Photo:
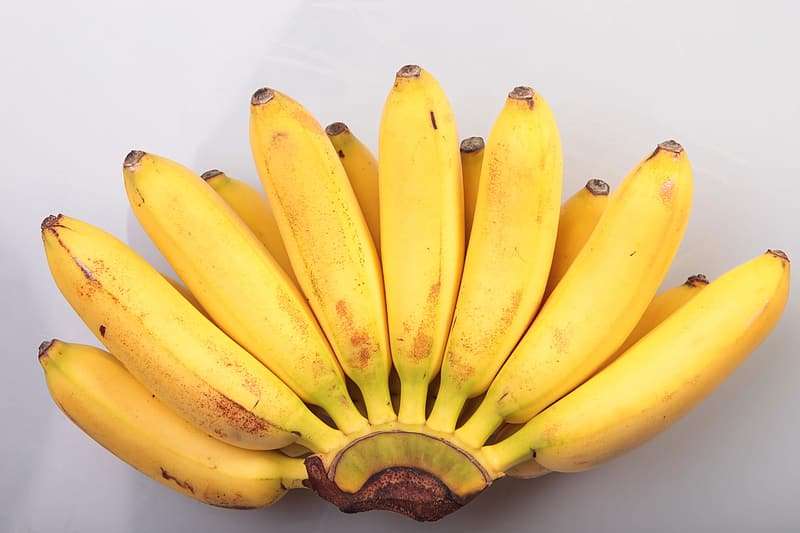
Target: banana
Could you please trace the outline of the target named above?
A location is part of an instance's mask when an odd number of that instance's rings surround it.
[[[250,449],[275,449],[296,441],[318,452],[328,451],[341,445],[345,436],[316,418],[288,386],[210,322],[144,260],[124,244],[106,232],[73,218],[60,215],[47,217],[42,224],[42,236],[50,270],[60,291],[98,339],[158,398],[205,432],[231,444]]]
[[[302,295],[248,227],[204,180],[183,166],[160,156],[136,152],[126,160],[123,171],[127,193],[133,211],[149,236],[221,329],[263,363],[306,402],[321,406],[345,433],[366,429],[367,423],[350,400],[340,366]]]
[[[593,374],[616,350],[630,333],[652,299],[674,256],[685,230],[691,205],[692,179],[690,164],[682,147],[673,140],[662,143],[626,177],[619,189],[613,194],[603,215],[583,248],[489,388],[484,401],[470,420],[455,433],[457,437],[472,447],[480,447],[504,420],[513,423],[525,422]]]
[[[464,402],[485,392],[495,375],[528,327],[541,301],[550,267],[559,219],[563,166],[559,133],[550,107],[540,95],[527,87],[517,87],[510,93],[489,137],[484,156],[476,208],[460,291],[441,369],[441,383],[428,425],[435,430],[448,433],[454,430]]]
[[[56,404],[83,431],[122,460],[161,484],[192,498],[211,505],[236,508],[252,508],[270,505],[284,495],[287,489],[300,487],[307,476],[302,460],[289,458],[278,452],[245,450],[210,438],[162,404],[108,353],[94,347],[55,340],[41,344],[39,351],[39,360],[44,371],[47,385]]]
[[[210,318],[197,299],[185,285],[171,276],[163,273],[160,274],[190,303],[208,318]]]
[[[346,124],[339,122],[333,122],[324,129],[341,161],[363,213],[377,251],[380,252],[379,188],[378,181],[378,162],[367,146],[360,141],[351,131]]]
[[[485,144],[483,138],[479,137],[470,137],[461,141],[460,147],[464,195],[465,225],[465,242],[468,243],[473,221],[477,199],[479,186],[481,169]]]
[[[230,177],[218,169],[211,169],[200,175],[224,200],[242,220],[263,244],[271,255],[289,277],[296,283],[296,280],[272,210],[265,196],[259,191],[244,181]]]
[[[501,472],[533,455],[537,463],[550,470],[569,472],[581,471],[612,458],[654,436],[681,417],[711,392],[772,330],[784,309],[789,290],[790,266],[786,255],[778,250],[768,252],[728,272],[702,290],[608,367],[534,418],[508,439],[483,449],[484,458]]]
[[[577,192],[565,202],[561,209],[558,231],[551,269],[545,292],[546,299],[564,275],[588,239],[607,206],[608,196],[610,188],[606,182],[596,178],[592,178]]]
[[[628,337],[606,364],[611,362],[626,351],[643,337],[690,300],[700,293],[709,283],[707,277],[701,273],[688,277],[683,284],[669,289],[658,295],[653,299]]]
[[[392,359],[401,381],[399,421],[406,424],[424,424],[428,386],[438,371],[451,322],[463,264],[464,248],[464,219],[463,188],[457,132],[453,112],[444,92],[435,78],[419,66],[407,64],[397,72],[393,86],[385,102],[379,133],[380,219],[382,255]]]
[[[266,88],[257,90],[251,100],[250,140],[255,163],[273,209],[297,279],[345,372],[359,387],[363,394],[371,423],[378,424],[396,419],[388,387],[388,376],[391,368],[382,277],[378,256],[363,215],[336,152],[318,122],[298,103],[281,93]]]

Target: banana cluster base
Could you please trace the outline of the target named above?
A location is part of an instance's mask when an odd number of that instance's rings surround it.
[[[480,461],[480,451],[468,449],[456,443],[452,439],[422,427],[392,423],[354,438],[338,452],[325,455],[310,455],[305,461],[308,477],[303,483],[344,512],[353,513],[374,510],[385,510],[400,513],[419,521],[435,521],[459,509],[488,487],[496,476]]]

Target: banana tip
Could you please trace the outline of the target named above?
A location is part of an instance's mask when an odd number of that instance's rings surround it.
[[[339,135],[348,131],[350,131],[348,127],[345,123],[341,122],[334,122],[325,127],[325,131],[328,136],[334,136]]]
[[[533,100],[534,96],[534,91],[531,87],[525,86],[517,86],[508,93],[508,98],[516,100]]]
[[[783,251],[778,249],[768,249],[767,253],[777,257],[787,262],[791,262],[786,252]]]
[[[218,169],[211,169],[202,173],[200,177],[204,180],[209,180],[217,176],[225,174],[224,173],[224,172]]]
[[[39,345],[38,350],[38,358],[40,361],[46,358],[47,354],[50,349],[57,341],[56,339],[53,339],[44,341]]]
[[[267,103],[273,99],[275,95],[275,92],[272,88],[264,87],[259,89],[254,92],[251,98],[251,105],[256,106],[262,105]]]
[[[412,64],[408,64],[401,67],[396,73],[396,77],[401,78],[413,78],[421,76],[421,67],[417,65]]]
[[[43,219],[40,226],[42,231],[49,229],[58,225],[60,221],[63,216],[61,213],[56,215],[49,215]]]
[[[479,151],[484,149],[485,145],[484,139],[481,137],[470,137],[461,141],[460,147],[460,151],[464,153],[471,153]]]
[[[695,274],[687,278],[686,285],[688,286],[695,287],[699,286],[708,285],[709,281],[707,277],[703,274]]]
[[[123,168],[128,169],[132,169],[139,165],[140,161],[147,154],[143,151],[137,150],[131,150],[126,156],[123,163]]]
[[[657,149],[666,151],[671,152],[675,154],[679,154],[683,152],[683,147],[679,143],[674,140],[669,140],[659,143],[659,144]]]
[[[596,178],[591,178],[586,183],[585,187],[592,195],[597,196],[607,196],[610,191],[610,187],[608,183],[600,179]]]

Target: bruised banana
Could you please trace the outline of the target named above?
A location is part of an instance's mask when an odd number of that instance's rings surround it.
[[[561,279],[584,246],[606,208],[610,188],[608,184],[602,180],[593,177],[577,192],[565,202],[561,209],[558,230],[552,263],[545,293],[545,298],[550,294]]]
[[[53,340],[40,345],[39,358],[51,395],[58,406],[80,429],[119,458],[159,483],[187,496],[215,506],[238,508],[253,508],[271,505],[286,493],[287,489],[300,487],[307,476],[302,460],[292,459],[278,452],[245,450],[211,438],[161,403],[107,352],[90,346]]]
[[[50,270],[60,291],[93,333],[126,367],[146,387],[158,398],[208,434],[239,447],[261,450],[279,448],[296,441],[316,451],[326,451],[340,445],[344,439],[342,433],[326,425],[312,414],[290,388],[201,314],[156,270],[123,243],[104,231],[73,218],[59,215],[47,217],[42,224],[42,236]]]
[[[242,220],[263,244],[269,253],[292,280],[296,281],[286,250],[281,239],[278,227],[270,206],[264,194],[245,182],[229,176],[217,169],[211,169],[200,175],[222,198]]]
[[[563,165],[559,133],[549,106],[541,96],[528,87],[517,87],[509,93],[504,107],[494,125],[485,148],[476,208],[460,291],[441,369],[441,383],[428,425],[436,430],[449,433],[454,430],[465,401],[484,392],[529,325],[541,301],[550,268],[558,223],[562,183]]]
[[[429,384],[438,372],[451,321],[464,259],[464,228],[463,189],[458,140],[453,112],[442,88],[431,74],[415,65],[406,65],[398,71],[384,107],[379,133],[380,219],[383,268],[392,359],[401,383],[399,421],[408,424],[424,424]]]
[[[587,242],[544,305],[533,323],[492,383],[480,407],[465,425],[457,430],[456,436],[471,447],[479,447],[503,422],[520,423],[526,421],[591,376],[614,352],[631,332],[651,300],[665,275],[684,233],[690,211],[692,192],[692,172],[684,149],[673,140],[662,143],[629,174],[612,196],[604,213]]]
[[[357,200],[336,152],[318,122],[298,103],[280,92],[264,87],[255,92],[251,99],[250,139],[254,160],[274,213],[296,277],[333,349],[344,371],[359,387],[366,403],[369,420],[373,425],[395,420],[387,379],[391,368],[382,275],[376,250]]]
[[[133,211],[151,239],[220,328],[263,363],[306,402],[323,407],[340,429],[347,433],[365,429],[367,424],[350,400],[341,369],[311,311],[299,291],[249,228],[205,181],[188,169],[163,157],[140,152],[126,159],[123,171],[128,197]]]
[[[377,250],[380,252],[379,188],[378,181],[378,162],[367,146],[358,139],[343,122],[335,122],[328,125],[325,130],[345,170],[364,216]]]
[[[685,414],[711,392],[761,342],[777,323],[788,298],[790,271],[788,258],[783,252],[771,250],[725,274],[710,284],[605,369],[531,420],[509,438],[483,449],[484,458],[496,469],[502,471],[533,456],[538,464],[547,469],[564,472],[581,471],[606,461],[648,440]]]

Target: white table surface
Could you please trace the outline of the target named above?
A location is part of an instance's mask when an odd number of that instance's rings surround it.
[[[74,341],[95,342],[58,293],[47,271],[38,231],[41,218],[60,211],[95,223],[123,237],[160,265],[164,265],[130,215],[122,185],[120,165],[126,151],[138,147],[168,156],[199,170],[215,166],[256,183],[247,141],[248,99],[254,88],[271,84],[304,102],[323,123],[342,119],[374,147],[381,105],[398,65],[419,62],[437,76],[451,97],[462,136],[485,134],[511,86],[530,83],[548,99],[559,119],[565,152],[565,193],[574,191],[592,174],[615,184],[656,142],[674,137],[684,144],[696,170],[696,200],[688,234],[667,281],[672,284],[699,270],[713,277],[770,247],[783,248],[800,259],[799,34],[800,11],[794,2],[750,2],[743,8],[728,2],[567,2],[474,3],[330,1],[284,2],[149,2],[17,2],[2,7],[0,39],[0,228],[3,360],[0,375],[0,532],[377,531],[413,531],[425,527],[386,512],[346,516],[308,492],[294,492],[269,510],[246,512],[219,510],[190,501],[141,476],[93,443],[57,411],[48,395],[35,355],[39,341],[55,336]],[[433,531],[709,531],[800,530],[800,417],[799,296],[795,290],[784,318],[773,334],[712,397],[664,434],[626,456],[590,472],[525,481],[502,480],[466,508],[428,528]]]

